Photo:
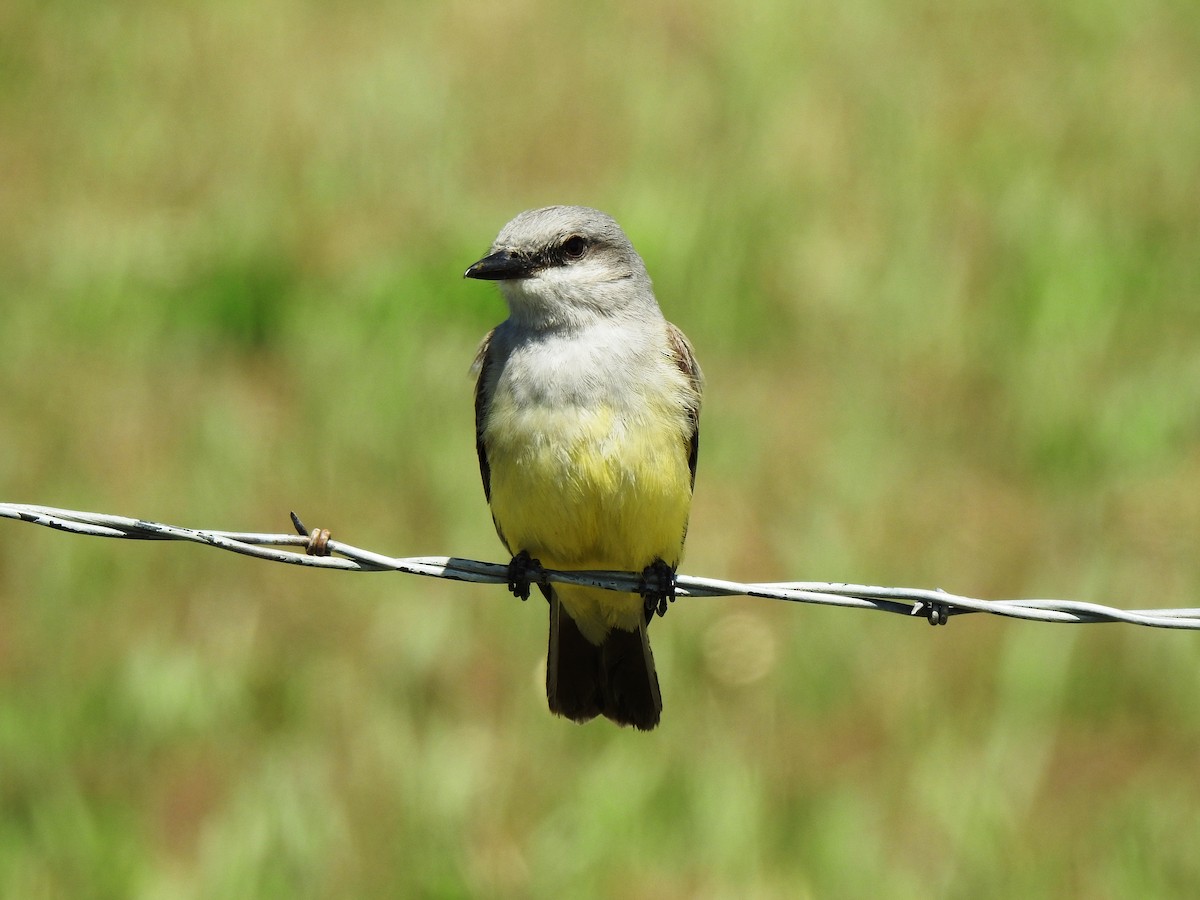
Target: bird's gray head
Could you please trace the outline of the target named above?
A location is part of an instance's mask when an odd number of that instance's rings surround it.
[[[659,312],[643,262],[615,220],[599,210],[574,206],[554,206],[522,212],[504,226],[491,247],[490,254],[469,267],[464,277],[498,281],[513,318],[533,328],[571,327],[607,318],[658,316]]]

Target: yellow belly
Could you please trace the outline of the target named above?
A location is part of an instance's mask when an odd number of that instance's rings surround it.
[[[687,426],[676,409],[650,407],[637,414],[618,415],[612,407],[552,409],[543,406],[518,411],[501,398],[494,398],[484,436],[491,472],[491,504],[493,515],[511,553],[526,550],[548,568],[640,571],[658,558],[674,566],[681,556],[691,498],[691,486],[683,428]],[[558,585],[559,598],[589,639],[599,640],[611,627],[636,628],[643,609],[640,596]]]

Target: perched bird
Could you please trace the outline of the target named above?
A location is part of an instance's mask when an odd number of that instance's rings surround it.
[[[601,715],[646,731],[658,725],[663,705],[646,627],[674,596],[674,573],[682,555],[694,482],[703,377],[687,338],[662,316],[642,260],[613,218],[586,207],[555,206],[521,213],[503,227],[487,255],[467,269],[465,277],[498,281],[510,315],[484,338],[476,357],[476,437],[483,486],[500,539],[513,555],[509,588],[524,599],[542,569],[642,571],[642,596],[571,585],[538,583],[551,605],[546,688],[550,711],[581,723]]]

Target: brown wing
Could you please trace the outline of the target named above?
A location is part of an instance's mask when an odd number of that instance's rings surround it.
[[[486,387],[491,361],[489,350],[494,332],[494,328],[484,338],[480,344],[471,368],[472,372],[477,373],[475,392],[475,425],[477,453],[485,496],[490,504],[490,467],[483,438],[483,432],[488,406],[488,398]]]
[[[685,410],[691,426],[691,431],[688,441],[688,457],[692,486],[694,488],[699,446],[699,419],[704,381],[703,375],[695,357],[694,352],[686,336],[675,326],[668,322],[667,327],[668,350],[673,361],[688,379],[691,390],[685,402]]]

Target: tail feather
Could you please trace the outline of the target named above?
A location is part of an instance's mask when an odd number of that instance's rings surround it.
[[[556,594],[551,591],[548,595],[550,606],[550,621],[546,688],[549,707],[552,712],[580,723],[588,721],[603,712],[604,705],[598,674],[601,668],[601,648],[589,642],[563,607]]]
[[[603,715],[616,723],[632,725],[639,730],[652,730],[660,721],[662,706],[660,690],[645,624],[641,623],[637,631],[612,630],[601,647],[604,703]]]
[[[637,631],[611,630],[600,645],[593,644],[584,636],[555,594],[551,591],[549,642],[547,666],[547,695],[550,711],[578,722],[585,722],[600,714],[621,725],[631,725],[641,730],[650,730],[660,722],[662,706],[659,684],[644,622]]]

